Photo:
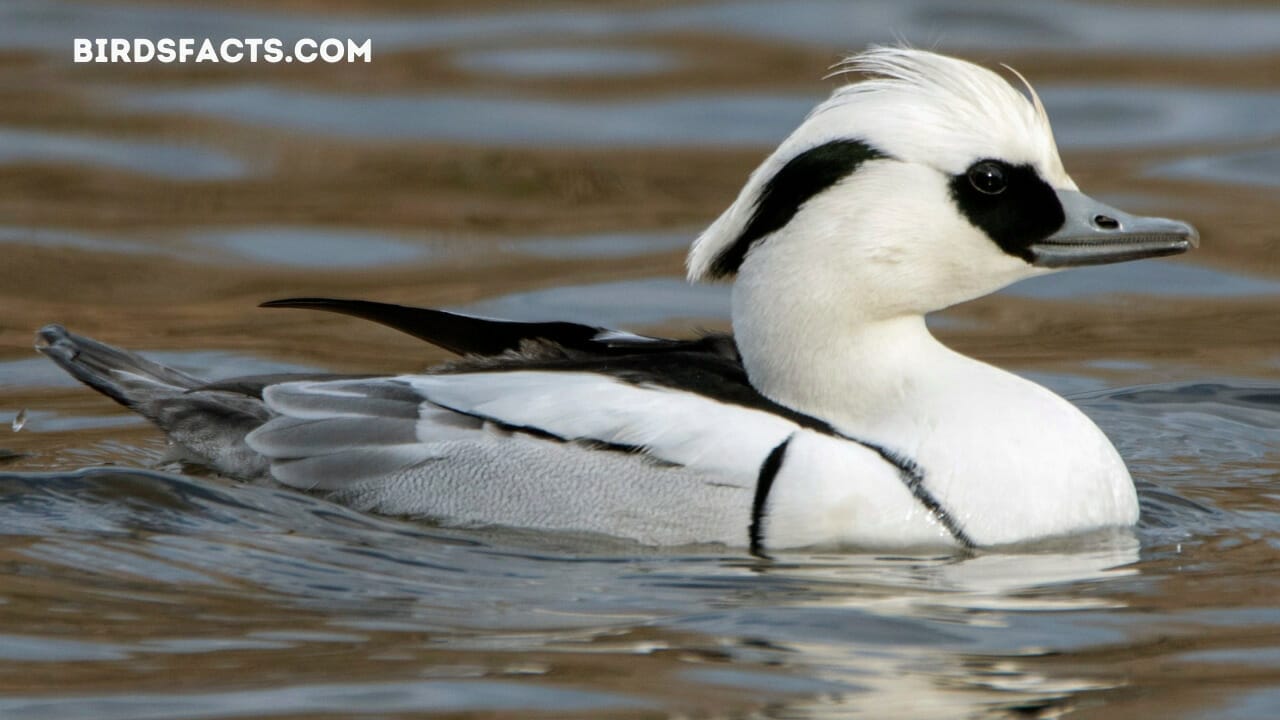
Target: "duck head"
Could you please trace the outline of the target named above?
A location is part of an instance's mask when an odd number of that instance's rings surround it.
[[[1061,269],[1182,253],[1198,243],[1197,232],[1187,223],[1126,213],[1082,194],[1061,163],[1046,111],[1028,83],[1025,95],[995,72],[958,59],[910,48],[876,48],[850,59],[843,67],[866,78],[836,90],[753,173],[733,204],[696,240],[688,257],[688,276],[693,281],[735,280],[734,325],[749,324],[758,307],[790,302],[836,323],[919,315],[987,294],[1017,280]]]

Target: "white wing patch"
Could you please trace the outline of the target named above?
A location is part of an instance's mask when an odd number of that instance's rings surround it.
[[[287,462],[370,449],[400,447],[395,453],[407,457],[404,446],[476,439],[482,432],[501,432],[494,424],[549,435],[567,441],[587,441],[638,448],[653,458],[698,472],[753,482],[769,452],[799,428],[793,421],[767,412],[724,403],[689,392],[633,384],[596,373],[513,371],[509,372],[403,376],[368,380],[289,383],[268,387],[263,396],[269,408],[280,415],[249,435],[249,446],[276,462],[273,472],[279,479]]]
[[[435,405],[515,427],[537,430],[565,440],[593,441],[640,448],[656,459],[713,474],[755,478],[767,454],[799,427],[794,422],[767,412],[729,404],[692,393],[651,386],[641,386],[598,374],[532,371],[446,375],[404,376],[399,378]],[[420,435],[430,431],[420,425]]]

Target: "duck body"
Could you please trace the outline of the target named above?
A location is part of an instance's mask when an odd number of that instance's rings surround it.
[[[191,462],[243,480],[266,479],[323,495],[364,511],[424,518],[455,526],[496,525],[606,534],[655,545],[714,543],[765,550],[815,546],[879,548],[976,547],[1129,524],[1136,520],[1137,504],[1126,468],[1102,433],[1068,402],[1035,384],[951,352],[919,328],[895,328],[924,344],[875,339],[897,352],[875,354],[898,369],[926,359],[933,370],[909,383],[857,374],[897,409],[868,428],[851,416],[829,421],[772,400],[753,387],[731,336],[677,342],[569,324],[510,323],[371,302],[310,298],[271,303],[357,314],[426,338],[461,334],[441,341],[465,356],[430,373],[387,377],[274,375],[205,382],[53,325],[41,330],[40,351],[98,390],[148,417],[168,433],[172,460]],[[1030,434],[1021,421],[1030,414],[1041,420]],[[999,492],[977,495],[970,490],[977,483]],[[892,442],[904,436],[918,439],[911,447]],[[467,336],[489,352],[473,354]]]
[[[430,518],[451,525],[496,525],[600,533],[657,545],[715,543],[764,549],[819,546],[895,548],[991,546],[1135,524],[1137,495],[1125,464],[1103,433],[1076,407],[1039,385],[948,349],[929,334],[923,315],[993,291],[1015,280],[1063,268],[1184,252],[1198,240],[1193,228],[1177,221],[1132,216],[1083,196],[1062,168],[1043,108],[990,71],[931,52],[882,47],[855,58],[855,69],[870,77],[836,91],[752,174],[735,203],[696,240],[688,260],[693,281],[733,280],[733,335],[671,341],[570,323],[514,323],[370,302],[310,298],[267,303],[340,312],[380,322],[456,352],[462,359],[424,373],[391,377],[271,376],[207,383],[52,325],[40,331],[40,350],[90,386],[147,416],[166,431],[179,457],[245,479],[268,478],[374,512]]]

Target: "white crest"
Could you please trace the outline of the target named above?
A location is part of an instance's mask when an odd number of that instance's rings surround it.
[[[1076,189],[1060,160],[1047,114],[1033,88],[1012,68],[1029,93],[1029,98],[993,71],[962,60],[927,51],[900,47],[876,47],[841,62],[835,74],[858,73],[866,78],[836,89],[753,173],[733,204],[695,241],[687,260],[690,281],[709,279],[714,261],[738,238],[751,219],[764,186],[785,164],[805,151],[835,140],[859,140],[894,160],[931,167],[948,176],[962,172],[976,160],[990,158],[1034,166],[1045,180],[1057,188]]]

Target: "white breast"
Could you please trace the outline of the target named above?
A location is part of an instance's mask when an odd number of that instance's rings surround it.
[[[851,421],[836,423],[841,429],[881,444],[915,460],[922,469],[927,487],[975,543],[986,546],[1134,524],[1139,516],[1136,493],[1125,463],[1099,428],[1077,408],[1045,387],[956,354],[962,361],[951,363],[938,362],[933,374],[922,374],[898,396],[899,405],[870,423]]]

